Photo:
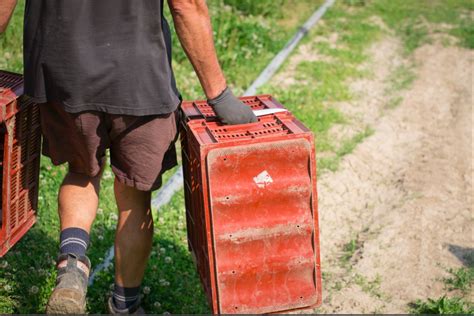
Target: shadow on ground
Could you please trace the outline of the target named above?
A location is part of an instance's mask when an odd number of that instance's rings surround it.
[[[143,299],[143,306],[146,312],[154,314],[168,312],[174,314],[208,314],[210,311],[195,267],[189,252],[182,244],[178,244],[170,240],[161,238],[155,236],[152,254],[145,275],[144,281],[142,287]],[[111,286],[113,283],[113,274],[114,268],[112,264],[108,269],[98,274],[95,283],[89,288],[88,299],[88,309],[89,313],[106,313],[106,302],[108,297],[111,293]]]
[[[463,247],[451,244],[448,244],[448,250],[461,261],[464,266],[469,267],[474,267],[474,248],[468,247]]]

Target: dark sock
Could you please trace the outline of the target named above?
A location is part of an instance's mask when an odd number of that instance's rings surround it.
[[[140,286],[131,288],[127,287],[122,287],[115,284],[113,296],[113,300],[114,304],[117,309],[125,309],[131,307],[139,298],[139,296]]]
[[[89,234],[84,230],[80,228],[73,227],[67,228],[60,232],[60,253],[63,254],[68,253],[72,253],[80,256],[84,256],[86,252],[87,248],[89,244]]]

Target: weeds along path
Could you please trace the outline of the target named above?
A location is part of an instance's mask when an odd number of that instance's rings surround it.
[[[340,110],[354,119],[355,124],[371,124],[374,134],[356,147],[353,153],[344,157],[335,173],[323,173],[318,182],[323,276],[323,305],[317,312],[358,313],[376,312],[395,313],[408,312],[408,303],[429,297],[438,297],[444,294],[442,278],[446,276],[446,268],[462,266],[473,251],[472,182],[472,90],[473,52],[462,48],[425,45],[414,52],[416,79],[397,107],[387,109],[390,72],[403,64],[396,40],[386,38],[372,47],[374,77],[353,83],[352,87],[361,97],[351,104],[339,103]]]

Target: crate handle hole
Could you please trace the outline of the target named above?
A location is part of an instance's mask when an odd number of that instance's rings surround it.
[[[232,272],[232,274],[235,274],[236,273],[234,269]]]

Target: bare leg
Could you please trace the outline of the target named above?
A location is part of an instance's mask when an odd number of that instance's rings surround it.
[[[91,177],[81,174],[69,172],[66,176],[59,191],[58,201],[59,205],[59,213],[61,225],[61,230],[72,227],[81,228],[89,233],[97,211],[99,195],[99,189],[101,174],[95,177]],[[46,309],[47,314],[81,314],[85,313],[86,301],[87,279],[89,272],[89,262],[81,261],[74,257],[68,254],[66,258],[62,254],[61,260],[58,264],[58,273],[57,284],[50,297]]]
[[[99,197],[100,183],[101,173],[95,177],[90,177],[86,175],[69,172],[66,176],[59,191],[59,213],[61,225],[61,230],[71,227],[76,227],[81,228],[89,233],[97,212]]]
[[[86,175],[76,173],[68,172],[60,188],[58,197],[59,207],[59,214],[61,226],[61,230],[71,227],[81,228],[89,233],[96,215],[99,199],[100,181],[102,172],[98,175],[94,177],[90,177]],[[89,271],[85,265],[80,265],[87,275]],[[60,262],[59,265],[64,265],[64,262]]]
[[[136,287],[141,285],[149,255],[151,250],[153,233],[153,220],[151,212],[151,192],[140,191],[120,183],[116,178],[115,180],[114,187],[119,215],[115,241],[115,281],[117,285],[124,287]]]

